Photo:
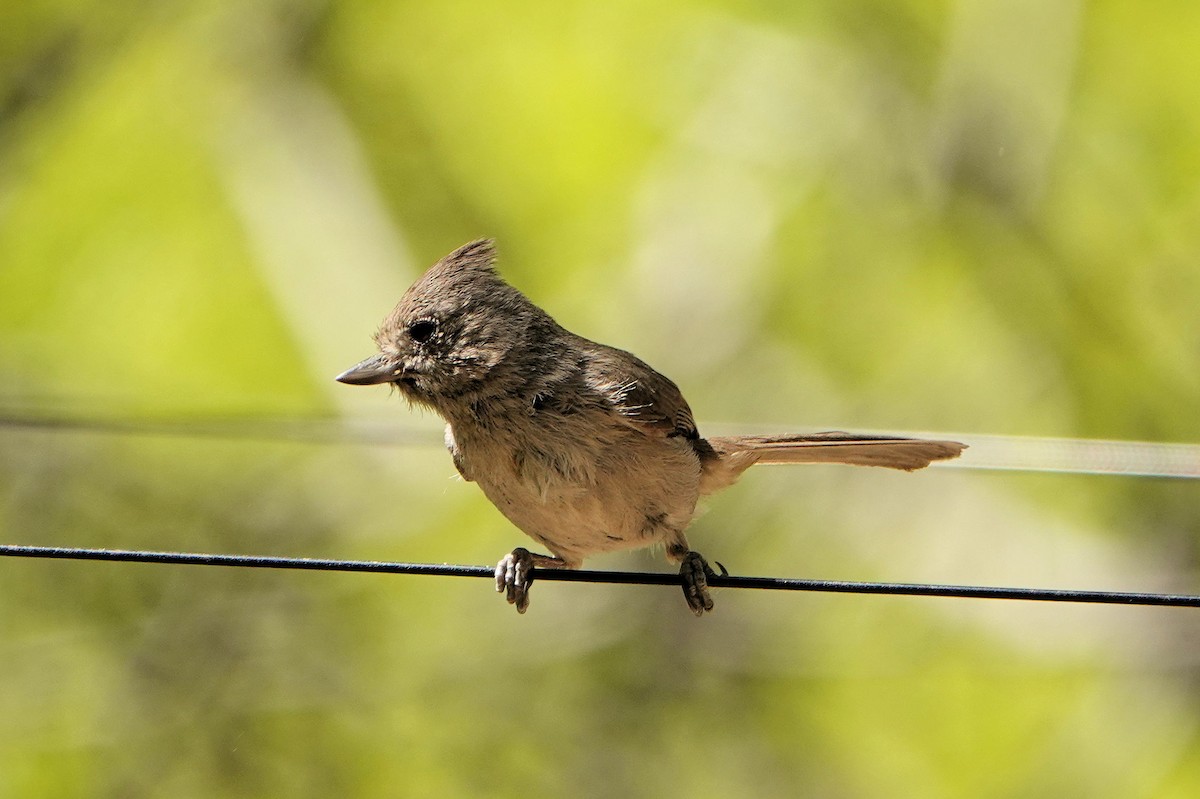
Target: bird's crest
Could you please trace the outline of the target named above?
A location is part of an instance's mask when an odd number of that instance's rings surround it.
[[[496,254],[494,240],[489,238],[476,240],[463,245],[441,259],[428,272],[449,277],[467,276],[471,274],[485,273],[492,275],[496,274],[495,262]]]

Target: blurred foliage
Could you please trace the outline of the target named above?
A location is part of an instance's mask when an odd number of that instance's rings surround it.
[[[0,427],[0,535],[4,542],[487,563],[522,540],[470,485],[454,481],[432,417],[410,414],[394,396],[332,384],[330,377],[368,353],[374,326],[424,264],[481,234],[498,237],[504,274],[573,330],[637,352],[683,386],[703,426],[907,429],[1183,441],[1200,438],[1200,81],[1200,8],[1186,3],[880,2],[379,2],[121,3],[33,0],[0,6],[0,409],[4,414],[108,420],[359,418],[400,420],[423,445],[383,447]],[[472,581],[11,560],[0,565],[0,796],[772,795],[838,797],[1195,796],[1200,789],[1196,612],[850,597],[720,594],[715,615],[697,622],[669,590],[543,584],[524,618]],[[691,535],[696,547],[745,574],[1195,591],[1200,500],[1193,482],[935,470],[915,476],[819,468],[764,470],[713,502]],[[597,567],[657,568],[655,553],[597,559]]]

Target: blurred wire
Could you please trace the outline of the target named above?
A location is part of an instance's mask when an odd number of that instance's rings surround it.
[[[1153,606],[1200,607],[1200,596],[1194,595],[1078,590],[871,582],[838,581],[721,575],[707,578],[711,587],[843,593],[952,597]],[[191,553],[0,545],[0,556],[171,564],[452,576],[495,578],[493,567],[456,565]],[[534,569],[534,580],[619,584],[682,585],[679,574],[578,570]]]
[[[329,418],[240,417],[154,418],[108,417],[90,417],[8,414],[0,413],[0,428],[30,429],[51,432],[69,432],[147,436],[258,440],[324,444],[348,444],[390,446],[429,446],[443,442],[440,434],[383,422]]]
[[[1192,444],[1088,439],[981,435],[967,434],[958,438],[971,446],[961,459],[943,465],[970,468],[1152,477],[1200,479],[1200,445]]]
[[[1200,445],[1195,444],[949,433],[893,431],[889,434],[913,435],[961,441],[971,446],[960,459],[934,464],[939,468],[983,469],[1170,478],[1200,479]],[[430,446],[440,444],[442,438],[437,432],[364,419],[257,417],[232,418],[168,418],[96,417],[0,412],[0,428],[9,428],[147,436],[167,436],[289,441],[302,443],[389,446]]]

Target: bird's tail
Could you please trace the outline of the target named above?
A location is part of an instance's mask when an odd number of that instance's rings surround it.
[[[911,471],[929,466],[930,462],[958,457],[967,446],[959,442],[834,432],[811,434],[713,437],[707,440],[717,457],[705,464],[705,475],[711,491],[733,482],[748,467],[755,464],[840,463],[862,466],[876,466]]]

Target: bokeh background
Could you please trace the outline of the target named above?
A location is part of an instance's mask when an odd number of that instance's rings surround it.
[[[0,533],[3,542],[489,564],[524,540],[471,485],[456,480],[435,417],[413,412],[386,390],[339,386],[331,377],[371,352],[374,327],[421,269],[467,239],[496,236],[504,274],[576,332],[635,351],[684,387],[704,431],[859,429],[1195,442],[1200,436],[1200,6],[1193,3],[960,1],[719,2],[127,2],[11,0],[0,6]],[[0,564],[0,796],[448,796],[1193,797],[1200,794],[1200,618],[1198,611],[723,591],[710,618],[693,619],[674,589],[540,584],[525,618],[511,612],[484,581],[5,559]],[[1199,592],[1200,486],[1195,481],[937,468],[916,474],[813,466],[761,470],[712,502],[691,533],[693,546],[741,574]],[[595,568],[665,569],[660,554],[643,552],[591,560]],[[388,431],[388,445],[342,437],[340,421]]]

